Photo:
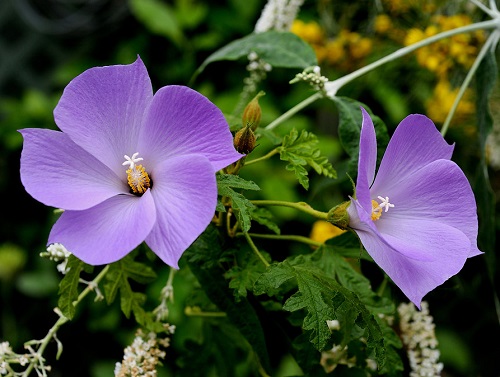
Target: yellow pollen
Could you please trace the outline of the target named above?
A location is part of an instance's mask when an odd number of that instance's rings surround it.
[[[371,201],[372,205],[372,210],[371,219],[374,221],[378,220],[381,217],[382,213],[382,209],[377,201],[373,200]]]
[[[127,179],[129,186],[134,194],[144,194],[149,187],[150,189],[150,178],[145,170],[142,165],[135,165],[134,168],[129,169],[126,171],[127,175]]]

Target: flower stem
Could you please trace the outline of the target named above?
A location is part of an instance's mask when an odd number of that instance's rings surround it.
[[[442,136],[444,137],[449,127],[451,120],[457,109],[460,101],[465,93],[465,92],[478,68],[481,62],[486,54],[492,47],[498,39],[499,35],[499,31],[494,31],[488,38],[483,46],[466,76],[462,84],[450,110],[448,113],[444,123],[443,124],[441,131]]]
[[[51,340],[56,338],[56,333],[60,327],[70,320],[60,313],[56,307],[56,312],[59,312],[59,317],[55,324],[49,330],[46,336],[42,340],[35,342],[40,344],[36,353],[39,361],[43,359],[42,356],[47,346]],[[99,283],[109,270],[109,266],[108,264],[80,294],[75,302],[73,302],[73,305],[76,306],[92,291],[93,291],[95,286]],[[22,376],[25,377],[29,376],[35,365],[32,361]]]
[[[267,130],[272,130],[280,124],[287,120],[301,110],[318,99],[323,97],[323,93],[318,92],[302,101],[284,113],[264,128]]]
[[[242,233],[245,237],[250,247],[251,247],[254,252],[263,263],[266,267],[269,267],[270,265],[264,257],[260,252],[254,243],[250,236],[247,232]]]
[[[499,20],[495,19],[491,20],[480,22],[446,31],[440,33],[422,40],[418,42],[402,48],[378,60],[355,71],[331,82],[329,85],[336,88],[335,92],[349,82],[379,67],[382,65],[395,60],[408,54],[418,49],[446,38],[456,35],[483,29],[493,29],[499,27]]]
[[[254,238],[269,239],[289,241],[294,241],[304,243],[313,246],[319,247],[325,244],[311,239],[307,237],[296,235],[281,235],[267,234],[263,234],[249,233],[249,237],[250,236]],[[237,233],[236,236],[241,236],[244,234],[242,233]]]
[[[248,161],[245,162],[245,165],[248,165],[263,161],[270,158],[271,157],[280,152],[278,148],[275,148],[265,155],[261,157]]]
[[[328,217],[328,213],[319,211],[314,209],[308,204],[304,202],[298,202],[296,203],[283,201],[271,200],[254,200],[250,201],[255,205],[260,206],[277,206],[290,207],[299,210],[319,219],[326,220]]]

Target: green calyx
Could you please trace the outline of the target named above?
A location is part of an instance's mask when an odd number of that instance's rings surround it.
[[[327,221],[331,223],[341,229],[346,230],[349,226],[349,217],[347,209],[351,203],[350,201],[346,201],[332,208],[328,213],[327,217]]]

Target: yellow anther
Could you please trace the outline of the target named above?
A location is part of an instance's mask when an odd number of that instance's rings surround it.
[[[129,169],[126,171],[127,175],[127,179],[129,186],[134,194],[144,194],[151,185],[149,176],[142,165],[135,165],[133,169]]]
[[[382,213],[382,209],[377,201],[373,200],[371,202],[372,204],[372,208],[371,219],[374,221],[378,220],[381,217]]]

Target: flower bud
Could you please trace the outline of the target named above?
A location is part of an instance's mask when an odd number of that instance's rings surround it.
[[[241,128],[235,135],[234,140],[234,145],[237,151],[244,154],[249,154],[255,147],[256,139],[255,135],[250,126]]]
[[[258,102],[259,97],[263,96],[265,93],[261,90],[248,104],[245,108],[243,112],[242,119],[242,123],[244,128],[249,127],[254,131],[258,128],[261,120],[261,110],[260,106]]]
[[[346,201],[334,207],[328,212],[327,221],[331,223],[339,228],[344,230],[348,228],[349,224],[349,215],[347,209],[351,203],[350,201]]]

